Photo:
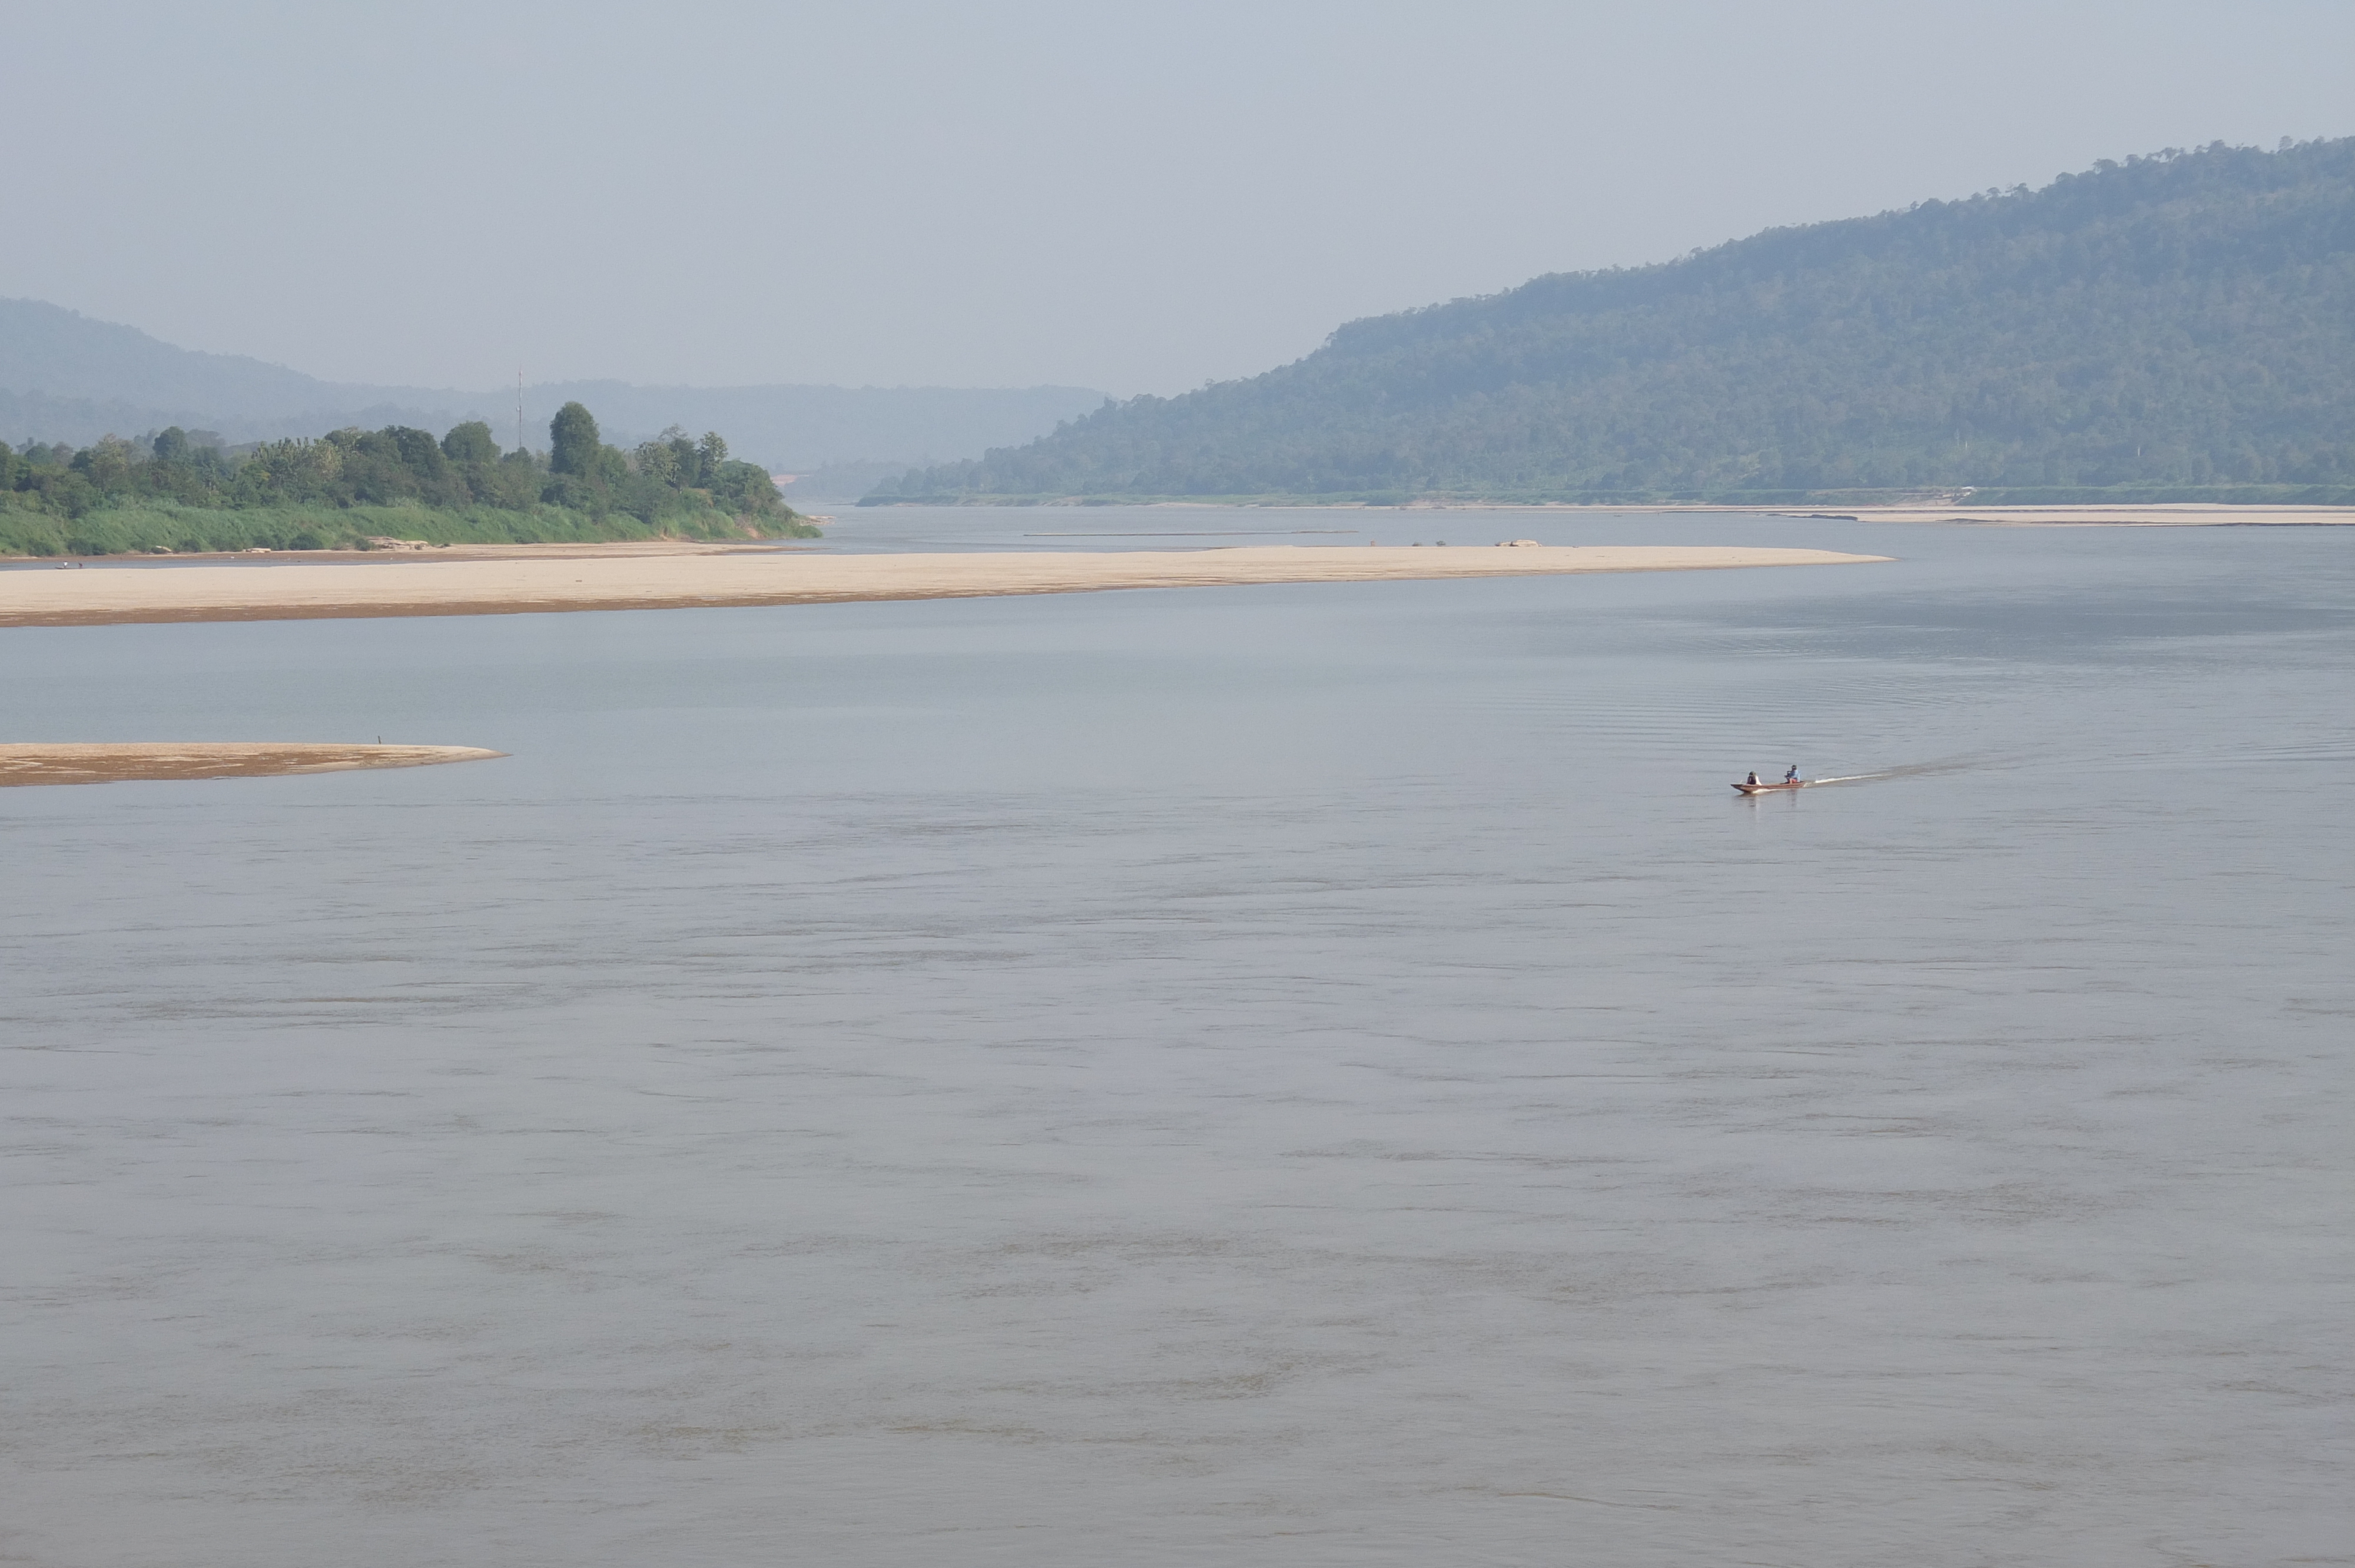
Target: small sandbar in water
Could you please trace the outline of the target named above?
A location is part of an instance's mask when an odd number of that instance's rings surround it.
[[[484,748],[460,747],[315,743],[155,743],[0,744],[0,787],[98,783],[135,780],[185,780],[291,775],[360,769],[402,768],[496,758],[506,754]]]

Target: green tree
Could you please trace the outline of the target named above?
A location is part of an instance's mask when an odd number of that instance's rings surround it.
[[[77,472],[82,475],[98,493],[104,493],[124,487],[130,475],[133,450],[127,441],[111,435],[76,454],[70,466]]]
[[[676,488],[677,477],[677,459],[667,440],[658,440],[643,442],[633,455],[634,466],[642,476],[657,482]]]
[[[152,443],[152,450],[155,459],[159,462],[168,463],[186,461],[190,450],[190,442],[186,431],[181,427],[174,426],[165,429],[155,437]]]
[[[555,474],[587,477],[596,471],[602,440],[596,421],[584,406],[576,401],[565,404],[550,423],[550,471]]]
[[[428,431],[408,427],[387,427],[380,434],[389,439],[400,462],[421,480],[439,479],[445,472],[445,460],[441,445]]]
[[[696,449],[697,456],[698,485],[708,488],[713,483],[720,467],[729,461],[729,449],[725,440],[716,432],[706,432]]]
[[[452,429],[442,440],[442,450],[450,461],[460,464],[490,463],[498,461],[500,452],[488,424],[476,420],[460,424]]]
[[[715,469],[709,486],[715,501],[734,514],[762,517],[784,514],[787,511],[771,476],[760,465],[741,461],[723,461]]]

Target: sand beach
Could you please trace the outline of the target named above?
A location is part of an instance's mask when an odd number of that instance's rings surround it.
[[[1869,563],[1890,558],[1808,549],[1702,546],[1428,546],[1305,547],[1284,546],[1175,551],[835,556],[788,550],[649,554],[643,546],[613,552],[576,546],[556,555],[415,560],[347,556],[330,564],[286,564],[282,556],[253,563],[0,572],[0,627],[528,613],[910,599],[1255,584],[1369,581]]]

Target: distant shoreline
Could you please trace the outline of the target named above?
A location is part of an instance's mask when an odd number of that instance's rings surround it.
[[[832,556],[792,551],[657,553],[640,544],[608,552],[573,546],[558,554],[430,560],[346,557],[345,564],[223,564],[208,569],[32,570],[0,573],[0,628],[563,612],[986,597],[1165,588],[1380,581],[1875,563],[1891,557],[1806,549],[1731,546],[1255,546],[1208,550]]]
[[[1048,512],[1106,509],[1280,512],[1451,512],[1525,514],[1712,514],[1892,523],[1951,523],[2020,526],[2303,526],[2355,524],[2355,506],[2190,502],[2030,505],[1972,505],[1967,500],[1947,503],[1777,504],[1694,502],[1529,502],[1438,499],[1391,502],[1245,497],[1192,500],[1156,497],[1137,499],[1077,498],[1053,501],[976,498],[965,502],[861,501],[861,508],[968,505]]]

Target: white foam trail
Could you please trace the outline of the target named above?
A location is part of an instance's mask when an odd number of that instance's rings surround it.
[[[1902,766],[1862,775],[1838,776],[1808,780],[1810,785],[1825,785],[1846,782],[1874,781],[1955,772],[1988,766],[1990,758],[1965,757],[1913,765]]]

